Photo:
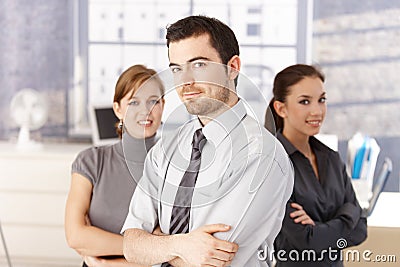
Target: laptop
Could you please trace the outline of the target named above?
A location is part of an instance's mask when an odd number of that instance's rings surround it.
[[[95,105],[89,105],[89,118],[91,126],[92,140],[93,145],[97,146],[113,144],[119,141],[119,138],[115,126],[119,121],[118,117],[114,113],[112,104],[99,104]]]
[[[380,194],[383,190],[392,170],[392,162],[389,158],[385,158],[385,160],[382,167],[378,177],[377,177],[375,185],[373,187],[371,200],[370,198],[369,202],[369,206],[366,208],[364,208],[362,213],[363,217],[367,217],[371,215],[375,207],[378,200]]]

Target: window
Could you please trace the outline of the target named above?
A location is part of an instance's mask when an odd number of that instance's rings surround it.
[[[205,14],[212,17],[216,17],[230,26],[234,31],[240,43],[243,66],[242,72],[246,74],[246,67],[249,72],[249,78],[259,86],[265,98],[269,98],[270,85],[274,73],[289,64],[308,58],[305,39],[298,40],[298,32],[306,32],[308,18],[312,15],[301,5],[309,5],[309,1],[291,1],[274,0],[268,1],[256,0],[248,5],[239,0],[231,1],[214,1],[208,0],[196,1],[188,1],[178,0],[145,2],[137,0],[117,0],[113,1],[95,0],[87,0],[80,4],[79,27],[87,28],[86,35],[84,30],[74,36],[79,38],[79,46],[83,47],[80,60],[82,65],[75,73],[77,87],[74,91],[82,98],[80,102],[83,106],[87,103],[102,103],[111,101],[116,80],[122,71],[133,64],[144,64],[159,71],[165,70],[168,65],[167,49],[165,43],[165,27],[170,23],[190,14]],[[70,125],[83,133],[88,126],[86,109],[81,107],[73,107],[73,120]],[[259,106],[258,117],[262,120],[266,103],[255,103],[260,97],[250,94],[248,98]],[[169,114],[171,108],[166,105],[164,114]],[[247,10],[250,16],[243,16],[243,10]],[[284,16],[286,23],[281,23]],[[296,17],[302,18],[299,22]]]
[[[262,8],[258,7],[249,7],[248,10],[248,14],[261,14],[262,12]]]
[[[158,36],[160,40],[164,40],[166,35],[166,30],[164,26],[163,28],[159,28],[159,34]]]
[[[247,35],[250,36],[260,36],[261,30],[261,25],[259,24],[248,24],[247,27]]]

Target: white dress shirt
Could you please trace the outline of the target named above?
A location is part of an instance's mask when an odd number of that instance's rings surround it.
[[[250,266],[268,266],[268,262],[259,260],[259,249],[268,249],[268,253],[272,253],[274,239],[280,230],[286,203],[291,194],[293,186],[293,167],[281,143],[248,114],[243,103],[240,99],[237,104],[204,126],[203,131],[207,141],[202,150],[201,165],[193,195],[190,219],[189,232],[207,224],[223,223],[232,226],[231,231],[213,234],[217,238],[237,243],[239,247],[231,266],[237,267]],[[197,118],[180,127],[174,134],[161,139],[149,153],[146,159],[143,175],[132,198],[128,214],[121,233],[130,228],[137,228],[152,232],[158,223],[164,233],[168,233],[173,205],[178,186],[189,163],[193,133],[202,126]]]

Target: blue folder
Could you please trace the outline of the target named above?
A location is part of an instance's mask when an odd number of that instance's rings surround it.
[[[362,172],[364,171],[364,172],[368,170],[370,162],[370,156],[371,152],[370,139],[367,137],[365,137],[364,141],[361,147],[357,149],[354,160],[352,171],[352,178],[355,179],[359,179],[364,176],[367,174]]]

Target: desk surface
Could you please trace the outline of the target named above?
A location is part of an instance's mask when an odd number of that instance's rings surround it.
[[[382,192],[380,195],[375,207],[372,213],[368,218],[368,226],[387,227],[400,227],[400,215],[399,211],[400,199],[400,192]]]
[[[25,150],[23,149],[19,149],[15,143],[0,141],[0,157],[11,158],[9,157],[30,158],[39,156],[46,157],[69,157],[74,156],[84,149],[88,148],[93,145],[87,144],[63,143],[43,143],[39,148],[35,149],[29,149]]]

